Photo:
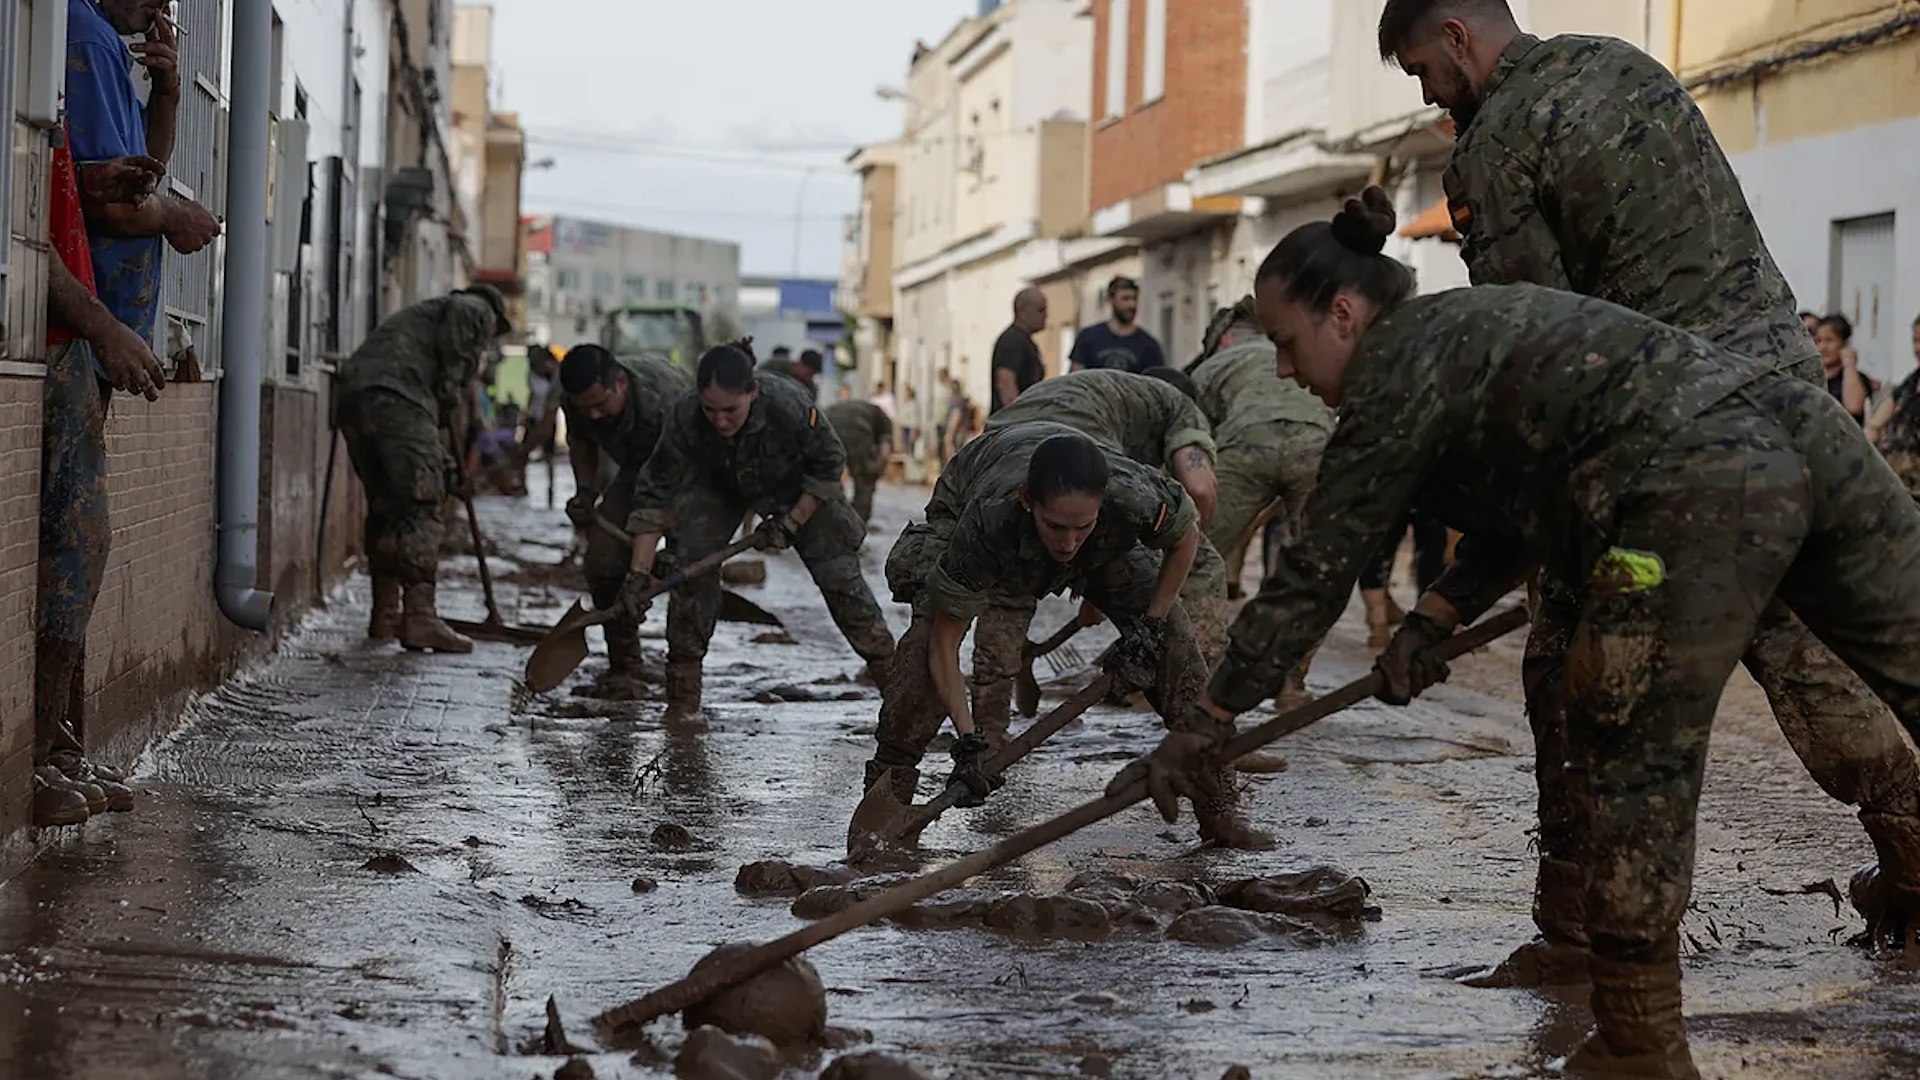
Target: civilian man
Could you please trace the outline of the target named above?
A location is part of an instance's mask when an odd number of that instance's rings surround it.
[[[1139,285],[1129,277],[1117,276],[1111,280],[1106,289],[1110,317],[1080,330],[1070,353],[1072,370],[1103,368],[1140,373],[1166,364],[1161,344],[1137,322],[1139,303]]]
[[[1032,337],[1046,326],[1048,307],[1044,294],[1036,287],[1028,286],[1017,293],[1013,302],[1013,322],[995,341],[991,358],[992,390],[990,413],[996,412],[1016,399],[1019,394],[1044,379],[1044,364]]]

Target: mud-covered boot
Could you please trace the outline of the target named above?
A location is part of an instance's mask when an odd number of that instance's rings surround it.
[[[644,674],[644,657],[638,625],[623,625],[610,623],[605,626],[609,662],[607,670],[578,691],[579,695],[603,700],[632,701],[645,697],[647,685]]]
[[[1222,795],[1218,800],[1195,800],[1194,808],[1201,838],[1224,848],[1243,850],[1268,850],[1276,845],[1270,833],[1255,827],[1246,819],[1240,806],[1233,771],[1222,769],[1218,785]]]
[[[372,606],[367,633],[368,641],[382,642],[397,638],[400,634],[402,618],[401,607],[401,588],[397,581],[389,577],[377,575],[372,578]]]
[[[1906,951],[1920,949],[1914,938],[1920,930],[1920,817],[1862,811],[1859,816],[1876,850],[1876,861],[1858,868],[1851,879],[1849,893],[1854,907],[1868,923],[1863,942],[1871,948],[1886,945]]]
[[[99,789],[102,794],[103,805],[96,809],[90,804],[91,812],[127,812],[133,810],[134,798],[132,790],[117,771],[95,764],[75,751],[57,751],[48,757],[47,764],[61,772],[70,782]]]
[[[1580,1077],[1642,1077],[1669,1080],[1697,1080],[1700,1075],[1691,1058],[1683,1018],[1678,957],[1652,962],[1630,962],[1594,955],[1591,961],[1591,1005],[1596,1027],[1565,1062],[1565,1075]]]
[[[63,775],[46,765],[35,769],[32,776],[33,798],[33,827],[44,828],[83,824],[91,815],[87,798],[67,783]]]
[[[48,783],[76,793],[82,797],[90,814],[99,814],[107,812],[107,799],[104,789],[98,785],[68,775],[52,764],[43,764],[35,768],[36,777]]]
[[[702,665],[700,661],[678,661],[669,659],[665,671],[668,706],[664,718],[667,723],[689,726],[706,726],[702,709]]]
[[[1533,988],[1583,985],[1588,981],[1590,949],[1584,923],[1585,875],[1580,865],[1569,860],[1542,858],[1539,863],[1533,914],[1541,933],[1494,966],[1459,978],[1461,984],[1477,988]]]
[[[472,653],[473,642],[455,631],[437,615],[435,600],[435,585],[431,583],[416,583],[405,586],[400,633],[401,644],[410,651],[432,651],[450,653]]]

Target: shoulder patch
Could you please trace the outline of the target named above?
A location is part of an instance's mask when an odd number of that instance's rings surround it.
[[[813,427],[817,426],[819,415],[819,411],[817,407],[810,407],[808,417],[808,426]]]
[[[1164,502],[1162,502],[1157,516],[1152,529],[1157,532],[1163,529],[1170,515],[1171,511],[1170,507]]]
[[[1450,217],[1455,231],[1465,234],[1470,231],[1473,219],[1473,215],[1467,201],[1463,199],[1450,199],[1448,205]]]

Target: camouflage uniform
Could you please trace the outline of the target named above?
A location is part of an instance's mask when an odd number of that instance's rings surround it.
[[[804,379],[797,373],[795,362],[789,358],[771,358],[758,364],[757,369],[760,374],[778,375],[796,384],[802,388],[810,400],[817,400],[818,388],[813,382]]]
[[[1790,288],[1767,250],[1735,175],[1690,96],[1662,65],[1618,39],[1569,35],[1546,40],[1522,34],[1509,46],[1485,84],[1480,111],[1458,140],[1444,179],[1454,222],[1464,235],[1463,255],[1475,284],[1530,282],[1599,297],[1696,333],[1728,350],[1820,385],[1821,363],[1796,313]],[[1779,604],[1763,615],[1743,662],[1765,692],[1787,739],[1821,787],[1841,802],[1856,804],[1878,847],[1890,818],[1920,831],[1920,770],[1887,713],[1863,683]],[[1580,587],[1549,575],[1542,580],[1523,674],[1539,757],[1542,892],[1580,876],[1573,863],[1580,808],[1555,701],[1582,601]],[[1580,941],[1579,914],[1564,903],[1537,903],[1536,914],[1548,936]],[[1558,925],[1548,926],[1546,909],[1561,911]]]
[[[665,358],[620,357],[616,361],[627,380],[625,407],[619,415],[595,420],[583,416],[569,404],[562,404],[575,453],[601,453],[603,469],[610,464],[616,471],[611,475],[601,472],[602,494],[596,506],[596,527],[589,532],[583,566],[596,608],[606,609],[616,605],[631,562],[632,542],[623,532],[632,510],[635,481],[659,440],[672,408],[695,389],[692,376]],[[624,618],[605,625],[611,668],[623,674],[636,672],[640,653],[638,618]],[[668,600],[667,616],[670,635],[676,626],[683,635],[690,633],[693,611],[678,594]]]
[[[879,480],[884,476],[892,443],[893,423],[879,406],[865,401],[847,401],[828,406],[824,411],[847,453],[847,470],[853,481],[852,505],[863,524],[871,521],[874,492]]]
[[[896,601],[912,605],[913,621],[896,654],[876,733],[877,750],[867,769],[866,786],[892,768],[903,800],[911,799],[919,761],[947,715],[932,682],[929,649],[935,612],[966,620],[1030,616],[1037,598],[1070,590],[1098,605],[1124,631],[1147,611],[1158,576],[1161,557],[1197,525],[1195,508],[1183,489],[1163,474],[1109,451],[1111,473],[1099,522],[1070,565],[1056,561],[1041,542],[1020,499],[1033,452],[1049,438],[1076,430],[1059,424],[1035,421],[994,427],[962,448],[939,478],[929,502],[925,524],[909,525],[888,556],[885,574]],[[1176,603],[1169,614],[1169,644],[1160,677],[1147,696],[1170,726],[1183,720],[1205,681],[1205,671],[1182,603]],[[1022,653],[1006,634],[984,639],[976,626],[974,698],[978,708],[983,673],[1010,685]]]
[[[1275,349],[1249,317],[1237,319],[1232,329],[1238,342],[1204,360],[1191,372],[1200,391],[1200,405],[1211,423],[1218,448],[1218,498],[1208,537],[1225,558],[1227,581],[1238,582],[1246,549],[1262,511],[1278,499],[1289,523],[1297,521],[1317,476],[1321,454],[1334,424],[1334,412],[1298,384],[1277,375]]]
[[[496,316],[486,300],[474,294],[458,293],[416,304],[387,318],[342,366],[336,380],[337,419],[352,462],[369,496],[365,540],[372,576],[408,586],[434,583],[443,531],[442,504],[448,492],[447,475],[455,466],[446,434],[493,339]]]
[[[726,546],[749,511],[765,516],[784,514],[804,495],[814,495],[820,505],[792,543],[822,593],[833,620],[861,658],[878,663],[893,654],[893,642],[881,610],[860,570],[858,552],[866,531],[849,506],[841,482],[846,456],[830,425],[794,380],[760,375],[757,395],[745,424],[733,438],[721,438],[704,417],[697,392],[684,395],[672,406],[661,438],[635,480],[627,531],[632,534],[668,534],[668,556],[680,566],[692,563]],[[722,590],[718,575],[708,574],[678,589],[692,616],[680,626],[669,625],[669,665],[697,666],[704,657],[719,613]]]
[[[1684,332],[1599,300],[1526,285],[1457,290],[1404,302],[1367,331],[1349,368],[1341,416],[1300,529],[1262,589],[1241,614],[1209,693],[1236,711],[1257,703],[1340,614],[1361,567],[1410,508],[1426,508],[1469,536],[1436,588],[1472,620],[1503,596],[1536,562],[1583,586],[1562,689],[1568,755],[1589,767],[1583,898],[1597,988],[1607,964],[1677,965],[1677,928],[1690,892],[1695,816],[1712,718],[1722,687],[1776,592],[1882,692],[1911,730],[1920,733],[1920,512],[1846,417],[1820,390]]]

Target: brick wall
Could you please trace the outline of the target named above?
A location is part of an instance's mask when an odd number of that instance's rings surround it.
[[[294,387],[270,387],[263,392],[263,443],[266,455],[262,468],[262,544],[267,584],[276,594],[276,611],[293,617],[317,601],[314,568],[323,501],[326,514],[325,567],[328,584],[342,575],[350,558],[361,554],[365,501],[342,442],[335,440],[328,419],[329,407],[325,393]],[[329,453],[335,458],[330,497],[325,480]]]
[[[38,529],[38,492],[42,379],[0,376],[0,792],[30,792],[30,784]],[[30,802],[22,797],[0,799],[0,869],[16,864],[24,854]]]
[[[1159,100],[1141,106],[1146,1],[1129,2],[1127,109],[1117,120],[1096,121],[1091,153],[1091,207],[1098,210],[1180,179],[1198,162],[1242,147],[1244,139],[1247,56],[1245,0],[1168,0],[1165,91]],[[1093,116],[1106,117],[1107,24],[1112,0],[1095,0]]]

